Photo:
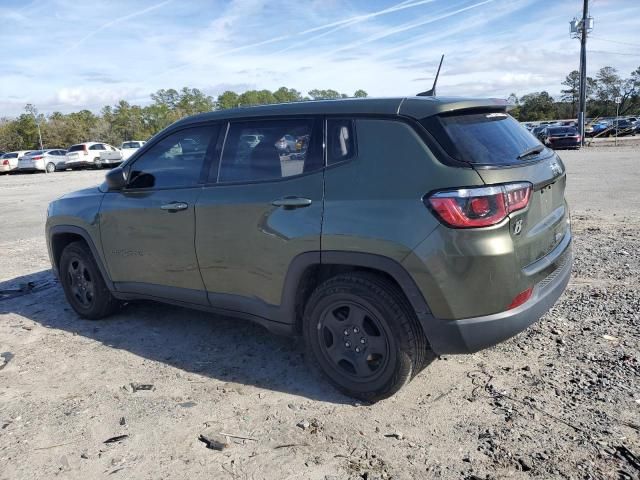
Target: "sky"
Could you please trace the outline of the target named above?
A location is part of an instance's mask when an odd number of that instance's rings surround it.
[[[315,88],[330,88],[349,94],[363,88],[372,96],[408,96],[430,88],[441,53],[446,56],[438,83],[438,95],[501,97],[544,90],[558,96],[564,76],[579,65],[579,41],[569,37],[569,20],[581,14],[582,0],[95,0],[0,0],[0,117],[20,115],[26,103],[34,103],[41,113],[99,110],[122,99],[142,105],[150,102],[149,95],[160,88],[195,87],[214,97],[226,90],[294,88],[304,93]],[[607,64],[616,68],[625,78],[640,65],[640,0],[589,0],[595,26],[588,43],[588,76]]]

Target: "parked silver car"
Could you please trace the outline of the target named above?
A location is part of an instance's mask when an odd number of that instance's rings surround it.
[[[60,169],[64,169],[66,149],[49,149],[47,150],[38,150],[30,152],[19,159],[17,169],[19,171],[30,172],[43,171],[48,173],[52,173]]]

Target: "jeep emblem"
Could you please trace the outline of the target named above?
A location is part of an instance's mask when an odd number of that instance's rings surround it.
[[[523,220],[522,219],[518,219],[515,223],[513,232],[514,232],[515,235],[519,235],[521,233],[522,229]]]

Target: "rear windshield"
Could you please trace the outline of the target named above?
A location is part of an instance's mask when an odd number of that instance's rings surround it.
[[[83,150],[85,149],[85,146],[82,144],[78,144],[80,145],[73,145],[73,146],[69,148],[68,152],[71,152]]]
[[[575,128],[571,127],[555,127],[553,128],[549,128],[548,130],[551,135],[568,134],[577,135],[577,131]]]
[[[470,113],[446,114],[426,118],[422,122],[423,126],[431,133],[450,156],[457,160],[474,164],[485,165],[503,165],[523,162],[517,158],[524,152],[540,145],[538,140],[512,117],[504,112],[487,111],[481,112],[474,111]],[[536,159],[537,155],[526,156],[527,161]],[[539,155],[548,155],[541,151]]]
[[[45,151],[43,150],[36,150],[38,151],[33,151],[29,152],[28,156],[33,156],[42,154]]]
[[[140,148],[141,146],[139,142],[127,142],[123,143],[121,148],[125,149],[130,148]]]

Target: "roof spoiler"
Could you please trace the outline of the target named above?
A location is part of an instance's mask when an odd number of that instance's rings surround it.
[[[444,57],[444,53],[441,57],[437,71],[432,88],[429,90],[422,92],[418,93],[417,96],[431,96],[435,97],[436,95],[436,87],[441,67],[443,62]]]

